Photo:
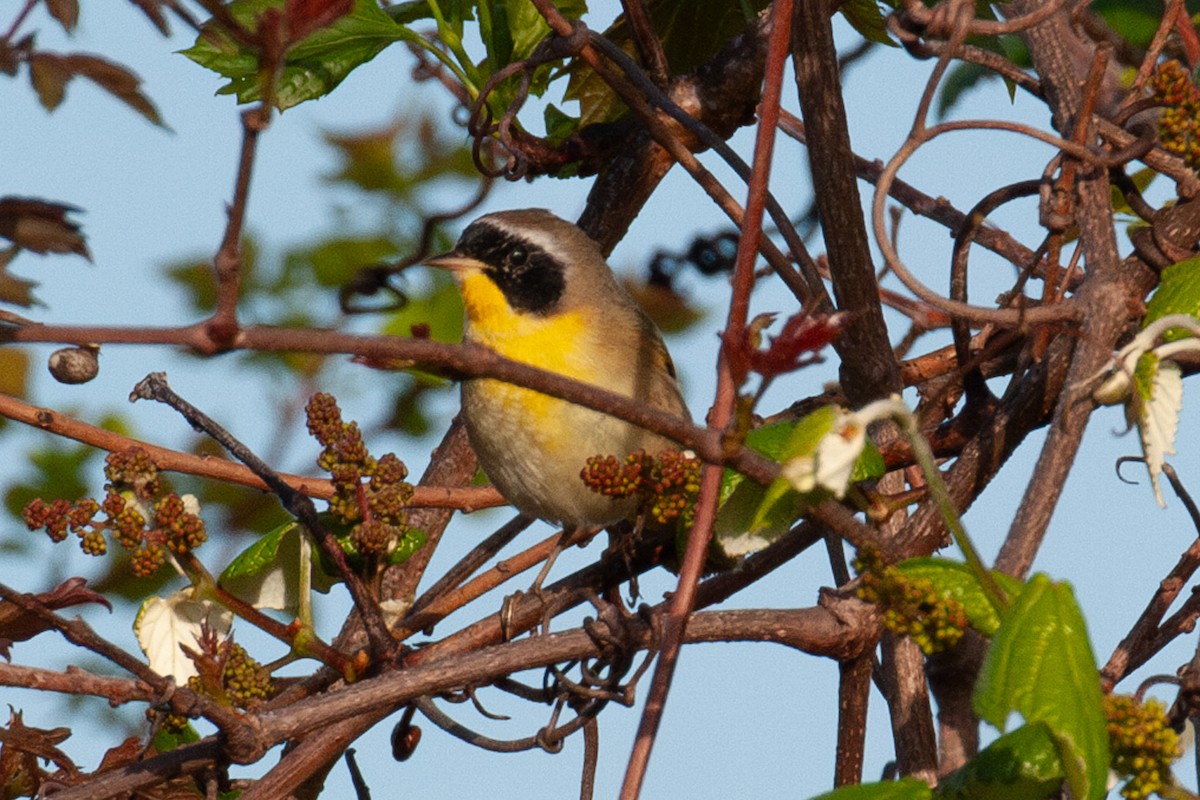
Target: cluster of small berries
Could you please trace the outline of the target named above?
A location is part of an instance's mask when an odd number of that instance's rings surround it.
[[[1158,65],[1151,82],[1154,99],[1162,106],[1159,122],[1159,139],[1165,149],[1178,155],[1192,168],[1200,168],[1200,91],[1186,68],[1179,61],[1171,60]]]
[[[968,624],[965,608],[957,601],[940,593],[932,582],[926,579],[907,576],[895,566],[885,565],[877,548],[865,547],[860,549],[853,564],[861,579],[857,594],[860,599],[879,607],[883,614],[884,626],[897,635],[909,637],[927,654],[939,652],[956,644],[961,638]]]
[[[324,448],[316,463],[330,474],[335,493],[330,502],[330,511],[352,527],[350,535],[351,542],[360,553],[375,556],[386,555],[409,531],[407,524],[407,505],[412,495],[412,487],[406,480],[408,472],[403,462],[391,452],[377,459],[370,455],[356,422],[344,422],[335,399],[329,394],[317,393],[310,399],[306,409],[308,430]]]
[[[211,698],[222,704],[251,711],[275,694],[275,687],[269,671],[249,655],[245,649],[231,639],[221,640],[209,630],[204,630],[197,640],[198,650],[184,648],[199,673],[188,678],[186,686],[194,692]],[[186,728],[188,720],[184,715],[169,713],[163,719],[163,727],[169,731],[177,733]]]
[[[1162,703],[1152,699],[1142,703],[1131,695],[1105,695],[1105,710],[1108,721],[1107,727],[1111,753],[1111,768],[1120,776],[1129,778],[1120,793],[1129,800],[1141,800],[1173,783],[1170,766],[1180,755],[1178,735],[1168,724]]]
[[[130,564],[135,575],[147,578],[165,563],[167,551],[181,555],[195,549],[207,539],[204,523],[180,496],[172,492],[165,493],[156,468],[144,448],[134,447],[127,450],[110,453],[106,459],[105,474],[108,481],[103,502],[87,497],[71,502],[60,498],[48,504],[39,498],[28,503],[23,511],[23,519],[31,531],[44,529],[53,541],[62,542],[72,532],[79,538],[81,549],[89,555],[100,556],[107,552],[106,532],[110,533],[124,548],[131,551]]]
[[[667,450],[654,457],[639,449],[620,460],[614,455],[589,457],[581,473],[582,481],[593,491],[615,498],[639,497],[641,506],[650,518],[663,525],[678,519],[685,525],[690,525],[700,484],[700,461],[696,457],[673,450]]]
[[[234,707],[251,710],[274,694],[274,685],[268,670],[251,657],[242,646],[231,640],[224,640],[218,645],[214,665],[219,669],[213,670],[219,684],[215,686],[207,686],[206,682],[200,675],[189,677],[188,682],[189,688],[219,699],[223,698]]]

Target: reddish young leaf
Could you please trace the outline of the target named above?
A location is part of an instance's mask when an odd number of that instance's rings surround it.
[[[174,0],[130,0],[130,2],[147,16],[163,36],[170,36],[170,28],[163,7],[175,7]]]
[[[0,236],[13,242],[17,247],[40,253],[75,253],[91,260],[84,238],[78,225],[67,219],[67,214],[82,211],[77,207],[37,199],[8,196],[0,198]]]
[[[316,31],[329,26],[353,10],[354,0],[286,0],[285,13],[288,27],[287,40],[288,45],[297,43]]]
[[[12,710],[7,728],[0,727],[0,788],[4,788],[4,797],[39,796],[43,782],[52,777],[39,765],[39,758],[54,762],[58,767],[62,776],[69,779],[79,774],[78,767],[56,746],[71,735],[71,729],[63,727],[48,730],[25,726],[22,713]]]
[[[5,250],[0,250],[0,303],[6,303],[20,306],[26,308],[31,307],[36,301],[32,291],[39,284],[13,275],[6,270],[17,248],[10,248]]]
[[[162,120],[155,106],[140,90],[141,80],[128,69],[98,56],[86,54],[61,54],[39,51],[28,55],[31,82],[38,94],[43,106],[52,111],[63,101],[67,84],[76,76],[85,77],[129,106],[154,124],[161,125]]]
[[[9,646],[15,642],[28,640],[51,628],[50,624],[39,617],[27,612],[10,602],[0,602],[0,655],[9,659]],[[111,605],[104,597],[96,592],[86,588],[86,579],[79,577],[74,577],[66,580],[50,591],[34,595],[32,598],[51,611],[85,603],[97,603],[103,605],[111,611]]]
[[[62,57],[54,54],[34,51],[27,59],[30,72],[30,83],[37,93],[42,105],[49,111],[54,111],[61,103],[65,96],[66,84],[72,79],[73,75],[62,62]]]
[[[109,749],[102,758],[97,768],[97,773],[126,766],[135,762],[145,753],[146,747],[140,738],[130,736],[119,744]]]
[[[847,314],[812,315],[802,312],[789,317],[779,335],[771,337],[767,348],[759,349],[748,345],[748,363],[750,369],[769,379],[819,361],[821,356],[817,353],[834,340],[847,321]],[[747,332],[752,335],[757,332]]]
[[[76,25],[79,13],[79,5],[78,0],[44,0],[48,11],[62,26],[68,33],[72,32]]]

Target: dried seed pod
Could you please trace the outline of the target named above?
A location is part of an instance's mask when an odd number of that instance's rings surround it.
[[[48,361],[48,367],[51,374],[59,383],[70,384],[81,384],[90,381],[98,374],[99,366],[98,361],[99,345],[84,345],[83,346],[63,348],[51,354]]]

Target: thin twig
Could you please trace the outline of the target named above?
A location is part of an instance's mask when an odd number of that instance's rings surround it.
[[[177,411],[196,429],[211,437],[257,474],[279,498],[282,504],[305,528],[327,557],[333,561],[344,580],[371,641],[372,653],[378,663],[390,662],[395,650],[395,643],[387,631],[378,604],[360,577],[349,565],[339,543],[320,521],[315,507],[309,498],[292,489],[265,463],[228,431],[173,391],[167,383],[164,373],[151,373],[137,385],[131,394],[131,400],[146,399],[164,403]]]
[[[256,489],[268,489],[266,483],[243,465],[211,456],[201,456],[156,445],[83,422],[54,409],[35,406],[8,395],[0,394],[0,416],[46,431],[60,437],[80,442],[110,452],[117,452],[136,447],[145,450],[157,469],[192,475]],[[504,500],[493,487],[456,487],[414,486],[409,507],[452,508],[468,512],[506,504]],[[329,479],[283,473],[278,476],[295,490],[313,498],[330,500],[334,491]]]
[[[1200,566],[1200,511],[1171,464],[1164,464],[1162,470],[1176,494],[1185,505],[1198,536],[1179,558],[1168,574],[1160,581],[1154,594],[1140,616],[1120,642],[1101,671],[1106,690],[1109,690],[1157,652],[1160,636],[1159,625],[1167,611]],[[1118,467],[1128,461],[1143,461],[1143,458],[1123,458],[1118,460]]]
[[[716,398],[709,416],[710,427],[724,431],[733,418],[738,387],[733,384],[733,374],[728,359],[734,341],[746,335],[750,293],[754,283],[754,261],[761,229],[774,144],[783,73],[790,34],[792,0],[777,0],[772,9],[774,22],[769,41],[761,120],[758,127],[744,223],[738,245],[733,282],[733,291],[719,359]],[[694,522],[690,531],[677,586],[664,620],[660,654],[625,775],[620,797],[626,800],[639,797],[684,636],[687,617],[695,606],[697,584],[702,573],[715,521],[722,471],[711,464],[703,469]]]

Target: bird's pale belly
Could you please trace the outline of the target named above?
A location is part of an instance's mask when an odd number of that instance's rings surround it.
[[[640,448],[652,449],[660,446],[660,438],[605,414],[523,388],[487,379],[474,379],[462,384],[463,404],[469,437],[483,468],[498,490],[523,513],[572,527],[605,525],[631,516],[635,510],[631,500],[615,500],[592,491],[583,484],[580,473],[590,455],[612,455],[620,457]]]

